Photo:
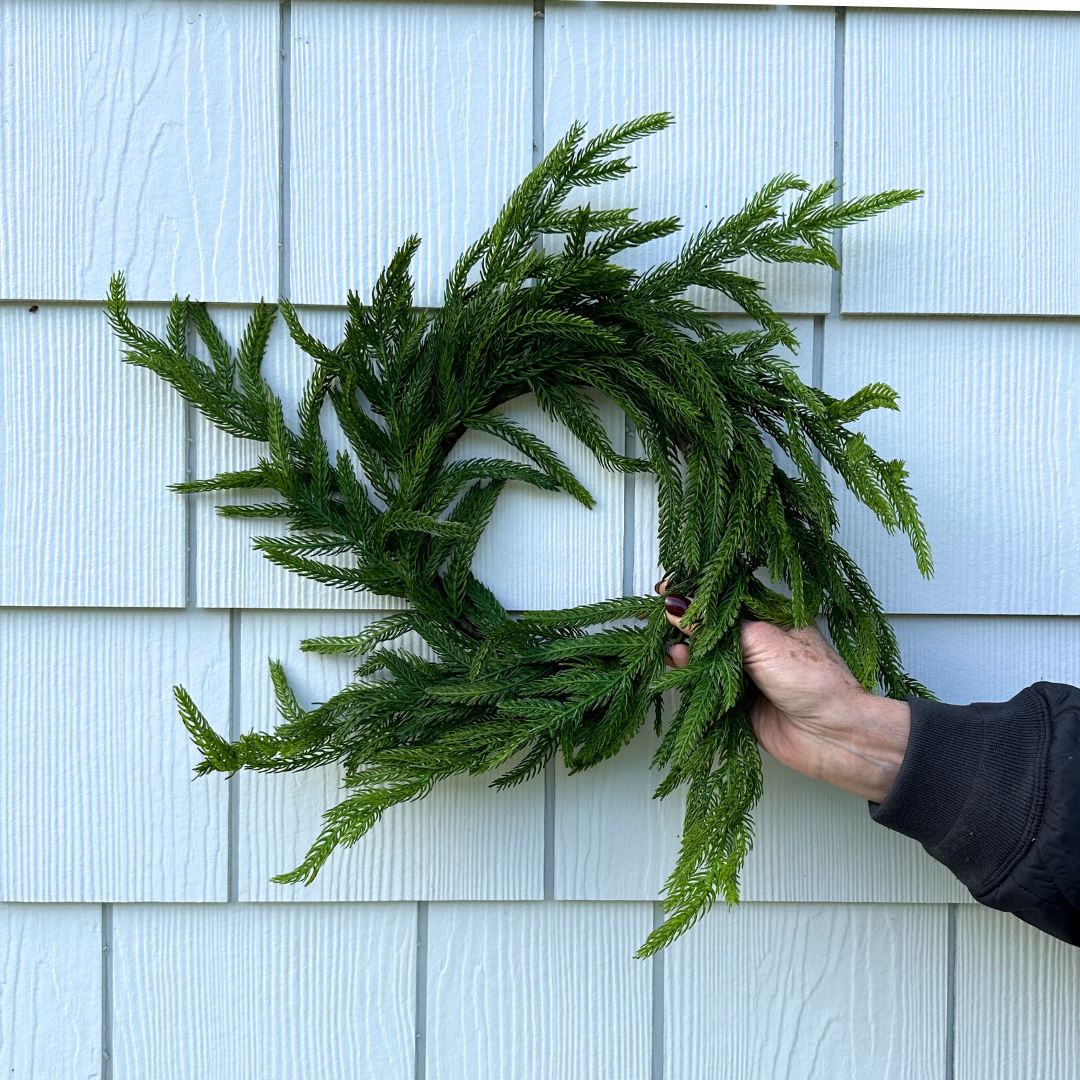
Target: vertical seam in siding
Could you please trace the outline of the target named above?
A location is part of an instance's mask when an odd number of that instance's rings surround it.
[[[240,733],[240,664],[241,612],[232,608],[229,612],[228,642],[229,654],[229,741],[237,741]],[[227,833],[228,841],[227,864],[227,901],[236,901],[238,897],[238,844],[239,822],[239,794],[237,786],[237,774],[227,777],[227,814],[228,824]]]
[[[111,1042],[112,1022],[112,905],[104,902],[101,906],[101,949],[102,955],[101,970],[101,1080],[112,1080]]]
[[[195,537],[196,519],[193,499],[189,494],[183,497],[185,548],[185,607],[189,609],[196,607],[195,577],[195,566],[196,548]],[[189,481],[195,478],[194,459],[194,406],[185,401],[183,405],[184,471],[184,478]],[[191,342],[192,330],[190,326],[186,330],[187,339],[186,346],[189,353],[193,351]]]
[[[665,979],[664,950],[662,949],[652,955],[651,1050],[650,1080],[664,1080],[665,998]],[[662,902],[652,904],[654,928],[660,926],[664,919],[664,911]]]
[[[555,777],[553,756],[546,762],[544,772],[544,831],[542,897],[546,900],[554,899],[554,843],[555,821]]]
[[[426,1070],[427,974],[428,901],[418,901],[417,906],[415,977],[415,1002],[414,1025],[415,1036],[414,1057],[414,1080],[425,1080]]]
[[[182,496],[185,544],[185,608],[190,609],[197,607],[195,562],[196,552],[196,518],[193,498],[189,495]],[[195,408],[190,402],[182,399],[183,417],[184,460],[184,480],[190,481],[196,478],[194,437],[195,427]],[[189,321],[185,328],[185,347],[189,354],[193,353],[196,335]]]
[[[533,7],[532,60],[533,95],[532,124],[533,165],[539,164],[544,154],[544,40],[545,0],[534,0]]]
[[[845,7],[837,7],[835,11],[833,73],[833,173],[838,187],[833,198],[834,205],[842,200],[844,181],[844,147],[843,142],[845,74]],[[830,304],[830,314],[838,316],[841,310],[842,292],[842,277],[840,272],[833,270]],[[842,229],[836,228],[833,234],[833,244],[842,267]]]
[[[956,989],[956,964],[957,904],[951,902],[948,906],[947,927],[947,965],[946,988],[946,1016],[945,1065],[944,1074],[945,1080],[955,1080],[955,1049],[956,1011],[955,1007]]]
[[[635,545],[635,525],[636,505],[635,478],[637,474],[625,472],[623,483],[623,542],[622,546],[623,566],[622,588],[625,596],[633,595],[635,591],[635,567],[634,563]],[[628,418],[625,422],[623,455],[628,456],[635,456],[637,452],[635,432]]]
[[[540,163],[544,154],[544,40],[545,0],[533,0],[532,47],[532,131],[531,135],[533,168]],[[542,896],[544,900],[554,899],[554,874],[555,797],[555,764],[553,756],[546,762],[544,770],[544,802]],[[537,239],[534,246],[539,250],[543,249],[543,237]]]
[[[289,0],[282,0],[280,7],[279,32],[279,131],[278,174],[279,188],[278,202],[279,254],[279,297],[288,297],[290,265],[290,239],[289,220],[291,133],[291,103],[290,88],[291,68],[288,44],[291,25],[291,5]]]
[[[823,389],[824,347],[824,337],[825,315],[816,315],[813,319],[811,385],[819,389]],[[811,445],[811,452],[816,465],[821,466],[821,452],[816,445]]]

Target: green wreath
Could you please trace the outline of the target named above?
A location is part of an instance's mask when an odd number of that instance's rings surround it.
[[[921,573],[932,574],[931,554],[901,460],[883,460],[849,424],[871,408],[897,408],[894,390],[875,382],[842,399],[805,384],[774,348],[799,344],[752,279],[729,268],[736,258],[839,265],[829,232],[916,198],[921,191],[901,190],[839,201],[832,180],[815,187],[788,173],[771,180],[733,215],[692,235],[676,258],[640,273],[611,260],[621,252],[680,229],[678,217],[638,221],[631,210],[562,205],[572,191],[624,176],[633,166],[613,152],[673,122],[662,112],[609,128],[582,145],[585,127],[577,122],[513,192],[493,224],[456,262],[437,311],[415,310],[409,267],[421,239],[409,236],[377,279],[369,305],[349,291],[343,342],[331,348],[305,331],[287,300],[255,308],[234,356],[200,302],[173,297],[164,341],[130,322],[122,271],[111,278],[105,311],[130,363],[154,370],[221,430],[268,446],[255,467],[173,484],[175,492],[267,489],[279,499],[216,508],[222,516],[285,519],[291,531],[253,541],[269,561],[330,586],[399,598],[408,604],[354,635],[307,638],[300,649],[359,658],[354,681],[311,710],[301,707],[278,661],[269,662],[281,723],[229,741],[214,731],[183,687],[173,687],[182,720],[203,757],[194,773],[299,770],[340,761],[348,796],[324,813],[324,825],[300,866],[271,880],[310,883],[336,846],[354,844],[391,806],[422,797],[446,776],[494,772],[497,790],[529,780],[557,754],[571,773],[593,766],[625,747],[653,712],[660,799],[686,786],[685,815],[678,858],[664,889],[665,918],[635,954],[647,957],[690,927],[720,896],[737,903],[739,870],[752,843],[751,812],[761,794],[760,755],[747,710],[756,692],[741,663],[739,619],[750,616],[797,628],[824,616],[834,645],[861,684],[893,696],[934,696],[903,671],[894,635],[860,569],[836,539],[835,501],[810,444],[889,531],[908,535]],[[626,596],[566,609],[510,614],[470,568],[477,543],[507,482],[562,492],[591,508],[595,501],[549,445],[495,408],[527,393],[614,472],[652,472],[658,485],[660,559],[672,590],[694,597],[683,623],[697,623],[685,669],[665,666],[665,648],[678,638],[659,596]],[[292,429],[259,368],[279,305],[294,342],[315,361]],[[731,334],[682,295],[692,285],[723,292],[758,324],[754,330]],[[644,457],[625,455],[606,435],[588,388],[616,402],[635,429]],[[491,458],[446,459],[467,430],[485,431],[519,451],[530,463]],[[329,454],[318,416],[327,398],[354,453]],[[410,630],[427,644],[436,660],[387,645]],[[189,320],[205,344],[212,365],[188,353]],[[766,434],[790,456],[794,476],[775,463]],[[542,250],[544,234],[563,236],[561,252]],[[790,595],[768,587],[755,573],[763,567]],[[678,690],[678,707],[662,710],[664,692]],[[349,566],[323,561],[342,554]]]

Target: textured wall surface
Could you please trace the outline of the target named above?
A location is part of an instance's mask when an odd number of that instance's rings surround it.
[[[349,663],[299,651],[301,637],[355,631],[394,604],[289,576],[253,551],[250,537],[275,527],[216,516],[223,495],[175,495],[168,483],[242,465],[255,449],[221,434],[150,373],[124,364],[100,308],[111,273],[124,268],[137,319],[158,332],[174,292],[203,300],[234,343],[254,302],[288,296],[316,335],[337,341],[348,288],[367,296],[387,257],[411,231],[424,237],[416,268],[420,303],[438,305],[443,275],[538,156],[578,118],[595,130],[649,111],[672,110],[675,126],[634,146],[635,173],[589,193],[595,204],[681,215],[686,233],[737,208],[753,188],[780,171],[844,182],[844,195],[922,186],[926,197],[845,232],[842,275],[819,267],[746,265],[797,329],[801,375],[838,395],[878,379],[898,389],[901,408],[859,422],[876,449],[906,460],[935,553],[935,579],[920,579],[909,547],[841,492],[842,535],[893,619],[908,669],[946,701],[1004,700],[1038,679],[1080,682],[1079,286],[1074,195],[1080,175],[1080,15],[621,3],[271,0],[9,0],[0,7],[0,1004],[0,1075],[25,1080],[769,1080],[1074,1080],[1080,1073],[1080,953],[978,904],[918,845],[871,822],[864,801],[810,782],[769,759],[739,908],[718,908],[658,958],[635,961],[677,846],[681,807],[652,800],[651,731],[604,767],[573,777],[560,768],[500,795],[471,777],[395,811],[304,889],[268,881],[298,863],[339,791],[339,771],[191,778],[198,756],[176,714],[170,687],[184,684],[214,724],[235,734],[274,722],[267,658],[278,658],[308,705],[349,679]],[[597,509],[511,484],[477,553],[480,573],[509,608],[559,606],[650,589],[657,576],[652,485],[607,474],[525,399],[508,410],[558,448],[597,498]],[[292,405],[307,370],[279,319],[271,338],[266,375]],[[632,254],[641,268],[676,251],[678,235]],[[738,326],[729,306],[704,293],[693,298]],[[622,441],[624,417],[604,402],[603,422]],[[459,452],[502,452],[476,435]]]

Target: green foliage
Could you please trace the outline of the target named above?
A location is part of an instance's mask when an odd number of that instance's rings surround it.
[[[219,509],[224,515],[283,518],[292,531],[254,541],[266,559],[326,585],[402,598],[409,605],[357,634],[307,639],[302,649],[358,658],[352,683],[309,710],[297,702],[279,662],[270,661],[280,725],[230,741],[216,734],[182,687],[175,690],[183,721],[202,755],[196,773],[295,770],[338,761],[349,795],[331,810],[302,864],[274,881],[310,883],[335,847],[352,845],[391,807],[425,795],[446,776],[492,773],[496,789],[527,781],[555,755],[574,773],[616,755],[653,713],[660,799],[683,789],[686,801],[680,851],[665,890],[666,919],[637,953],[646,957],[684,931],[720,897],[736,903],[740,868],[752,842],[751,812],[761,793],[760,756],[748,715],[755,691],[741,664],[739,619],[752,616],[796,628],[823,616],[836,648],[864,686],[892,696],[933,696],[902,670],[895,638],[868,583],[834,536],[838,517],[814,450],[889,530],[905,532],[924,576],[933,573],[929,545],[900,460],[883,460],[849,424],[872,408],[897,408],[894,391],[875,382],[840,400],[804,383],[774,349],[798,344],[755,280],[731,269],[737,259],[838,265],[830,233],[922,194],[904,189],[838,202],[832,181],[813,188],[793,175],[776,176],[731,216],[692,235],[675,258],[639,273],[612,261],[613,255],[679,229],[678,218],[638,221],[631,210],[563,206],[571,192],[627,174],[632,165],[615,152],[672,122],[663,112],[612,128],[583,143],[584,127],[576,123],[511,195],[494,224],[460,256],[434,313],[414,308],[410,264],[421,240],[410,236],[378,278],[368,305],[350,290],[343,341],[331,347],[309,335],[286,300],[279,301],[291,338],[314,361],[293,428],[260,370],[277,307],[259,303],[234,355],[200,302],[173,298],[165,340],[130,322],[122,272],[111,279],[105,311],[130,363],[154,370],[219,428],[266,447],[257,467],[173,485],[175,491],[262,490],[278,497]],[[506,402],[529,393],[613,472],[652,472],[657,477],[660,553],[673,590],[694,597],[685,621],[698,623],[687,669],[666,669],[664,651],[677,637],[657,596],[621,597],[560,611],[530,611],[513,619],[471,570],[474,551],[504,486],[516,481],[595,503],[552,447],[498,410]],[[730,334],[681,295],[693,285],[720,291],[755,319],[757,329]],[[635,427],[645,457],[627,456],[609,442],[586,390],[613,399]],[[466,430],[487,431],[528,460],[446,459]],[[327,400],[352,450],[331,458],[318,423]],[[189,353],[185,337],[192,323],[212,359],[209,365]],[[406,633],[426,643],[434,659],[390,644]],[[774,463],[765,435],[790,455],[794,476]],[[788,597],[755,576],[760,568],[791,587]],[[665,726],[661,700],[668,690],[679,698]],[[544,250],[544,235],[562,236],[561,251]]]

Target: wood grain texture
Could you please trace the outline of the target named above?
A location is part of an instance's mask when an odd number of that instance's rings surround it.
[[[635,594],[650,594],[665,571],[659,562],[657,487],[653,473],[633,474],[633,564],[630,568],[632,587]],[[801,380],[808,385],[813,385],[813,347],[814,325],[812,319],[789,319],[799,345],[797,353],[782,346],[776,348],[773,354],[794,365]],[[762,433],[763,440],[770,448],[777,463],[790,474],[797,475],[796,467],[789,457],[767,433]],[[741,332],[756,328],[758,324],[749,318],[728,316],[717,321],[728,332]],[[774,582],[762,568],[762,580],[779,589],[782,583]],[[642,454],[640,438],[636,436],[635,454]]]
[[[113,1080],[266,1080],[307,1080],[312,1077],[332,1077],[336,1080],[405,1080],[412,1077],[415,980],[416,917],[413,905],[125,905],[113,913]]]
[[[1080,44],[1080,24],[1072,14],[1053,15],[1024,12],[854,12],[845,19],[844,188],[853,195],[894,188],[923,188],[923,198],[853,227],[843,240],[842,308],[846,312],[1054,315],[1080,313],[1080,282],[1073,270],[1074,253],[1080,241],[1080,224],[1069,210],[1075,189],[1080,135],[1080,71],[1073,59]]]
[[[0,789],[5,792],[0,838],[0,901],[221,901],[226,893],[227,832],[225,784],[216,778],[193,779],[191,770],[200,757],[179,717],[171,686],[182,684],[213,723],[223,721],[228,714],[228,618],[207,613],[7,609],[0,616]]]
[[[615,261],[640,269],[674,256],[693,232],[738,210],[764,183],[781,173],[793,172],[815,185],[833,175],[832,95],[834,18],[833,11],[759,8],[551,4],[545,14],[544,134],[549,148],[578,120],[586,124],[589,138],[609,126],[662,110],[674,113],[675,125],[632,144],[627,151],[636,170],[626,177],[583,190],[566,203],[590,202],[594,207],[637,207],[641,218],[681,217],[682,231],[619,255]],[[832,270],[822,266],[765,264],[745,257],[731,267],[763,282],[776,310],[791,312],[828,311]],[[736,310],[723,294],[694,287],[686,295],[702,306],[720,311]]]
[[[426,1075],[444,1080],[556,1080],[572,1077],[576,1080],[645,1080],[649,1077],[651,966],[631,957],[652,926],[649,904],[574,904],[546,902],[510,904],[438,904],[430,906],[428,927]]]
[[[662,801],[651,797],[663,774],[650,770],[650,759],[658,744],[649,718],[641,732],[616,757],[585,771],[570,776],[560,761],[555,764],[555,865],[554,878],[555,898],[566,900],[656,900],[677,855],[683,815],[684,793],[677,791]]]
[[[1080,950],[1045,934],[1006,913],[975,906],[957,912],[956,943],[956,1007],[955,1080],[1038,1077],[1042,1080],[1073,1080],[1080,1056]]]
[[[65,305],[41,305],[34,314],[24,305],[0,307],[0,605],[179,606],[185,602],[185,520],[182,500],[165,486],[184,477],[184,405],[154,374],[122,362],[122,349],[100,311]],[[164,333],[164,309],[141,309],[135,318],[153,333]]]
[[[473,569],[509,609],[561,607],[601,600],[622,593],[623,476],[604,469],[585,446],[540,410],[531,394],[503,405],[498,409],[549,443],[597,501],[591,510],[564,493],[545,492],[512,480],[506,484],[476,552]],[[279,520],[222,519],[214,506],[277,499],[271,491],[197,493],[190,496],[196,523],[195,575],[197,604],[203,607],[348,609],[402,609],[405,603],[395,598],[327,586],[276,566],[250,545],[256,535],[284,535],[287,526]],[[313,363],[293,342],[280,315],[269,341],[263,374],[283,400],[287,424],[297,430],[296,410]],[[252,466],[268,451],[265,443],[237,439],[217,429],[201,415],[195,415],[195,469],[198,477]],[[304,328],[332,347],[344,339],[345,309],[308,309],[297,312]],[[490,456],[525,461],[524,456],[496,438],[470,430],[456,444],[447,460],[471,456]],[[346,450],[360,476],[364,472],[338,424],[329,400],[321,413],[323,431],[332,454]],[[240,341],[250,312],[211,307],[211,317],[232,346]],[[594,394],[601,421],[617,449],[623,446],[624,418],[618,407]],[[348,556],[333,556],[325,560],[340,565],[356,565]],[[205,347],[197,341],[194,352],[206,360]]]
[[[852,425],[882,457],[905,460],[910,484],[925,522],[936,570],[932,581],[920,577],[908,539],[901,533],[890,534],[827,465],[827,474],[838,496],[839,540],[857,561],[887,611],[894,613],[987,614],[1080,614],[1080,579],[1074,571],[1080,556],[1080,505],[1074,496],[1080,474],[1080,446],[1075,438],[1080,397],[1080,370],[1074,362],[1080,331],[1068,321],[924,320],[910,319],[825,320],[824,389],[835,395],[849,394],[870,381],[884,381],[899,393],[899,411],[879,410],[865,414]]]
[[[311,885],[280,885],[268,879],[299,864],[323,825],[321,813],[347,796],[341,785],[341,768],[337,765],[295,773],[271,774],[240,773],[234,780],[238,809],[238,896],[245,900],[298,901],[315,900],[536,899],[543,895],[544,787],[541,777],[501,792],[488,787],[493,776],[456,777],[440,782],[430,794],[419,801],[392,808],[371,831],[349,848],[336,849]],[[266,659],[280,659],[303,706],[326,700],[350,681],[355,659],[299,652],[299,641],[309,636],[356,633],[374,619],[371,614],[245,613],[240,624],[240,713],[242,729],[270,730],[279,723]],[[433,659],[433,653],[413,634],[399,639],[399,646]]]
[[[800,775],[763,753],[763,796],[753,815],[755,840],[741,879],[741,896],[747,901],[974,902],[959,881],[912,839],[873,823],[864,800]],[[555,832],[555,895],[565,899],[640,900],[657,899],[676,858],[683,813],[683,792],[676,792],[663,801],[651,797],[663,774],[649,769],[657,741],[649,724],[614,760],[572,777],[561,768],[556,771]],[[905,668],[945,702],[1005,701],[1039,679],[1074,684],[1080,679],[1076,658],[1080,653],[1080,618],[977,618],[905,616],[892,619]]]
[[[101,908],[89,905],[28,905],[4,904],[0,906],[0,1074],[14,1078],[45,1078],[95,1080],[101,1075]]]
[[[278,5],[270,0],[91,3],[12,0],[0,9],[0,111],[11,120],[0,132],[0,299],[100,299],[114,270],[125,270],[129,298],[168,300],[175,292],[221,302],[275,294],[278,269]]]
[[[730,910],[714,909],[692,931],[668,948],[665,958],[665,1079],[670,1080],[725,1080],[773,1080],[778,1077],[829,1080],[836,1077],[877,1077],[883,1080],[927,1080],[944,1077],[946,1026],[946,909],[942,906],[916,908],[894,905],[745,904]]]
[[[290,298],[299,303],[342,304],[349,288],[366,297],[396,248],[413,232],[424,241],[414,261],[415,303],[427,307],[441,303],[444,281],[460,253],[490,225],[509,193],[531,168],[531,81],[532,11],[530,3],[434,3],[382,2],[351,4],[299,0],[292,5],[290,84],[292,148],[290,163]]]

